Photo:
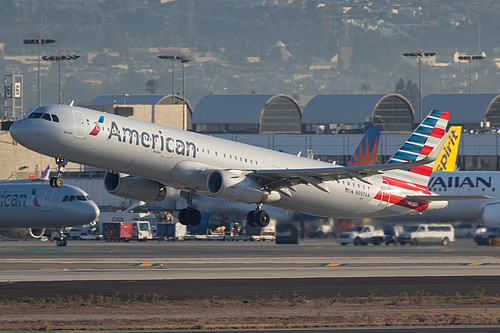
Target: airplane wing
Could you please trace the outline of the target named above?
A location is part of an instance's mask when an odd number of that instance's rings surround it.
[[[427,202],[436,201],[451,201],[462,200],[483,199],[493,199],[493,197],[485,195],[471,195],[467,196],[467,195],[462,196],[450,195],[439,195],[427,196],[411,195],[404,198],[417,201]]]
[[[386,164],[374,165],[367,165],[348,167],[334,166],[330,168],[291,169],[268,169],[254,170],[247,175],[267,180],[266,187],[279,189],[285,187],[289,188],[293,190],[293,185],[302,184],[310,184],[326,192],[330,192],[324,183],[326,181],[352,178],[356,178],[366,183],[371,184],[367,177],[373,175],[382,173],[384,171],[399,169],[405,169],[429,163],[435,160],[442,148],[449,134],[445,134],[434,148],[429,155],[422,159],[410,162]]]

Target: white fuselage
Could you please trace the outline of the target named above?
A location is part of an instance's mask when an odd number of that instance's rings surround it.
[[[4,182],[0,184],[0,228],[57,228],[69,226],[74,226],[86,224],[96,220],[99,215],[99,210],[96,204],[89,198],[88,194],[78,188],[69,185],[65,185],[60,188],[53,188],[47,183],[40,183]]]
[[[255,170],[333,168],[331,164],[222,139],[83,108],[60,105],[39,107],[33,113],[46,113],[57,116],[58,122],[40,118],[24,118],[11,125],[11,135],[23,146],[43,154],[55,157],[62,157],[72,162],[84,164],[154,180],[166,185],[179,189],[207,195],[206,175],[213,170],[233,170],[250,173]],[[396,170],[369,177],[370,184],[356,179],[348,179],[324,182],[328,192],[311,185],[298,184],[290,197],[283,195],[277,200],[266,204],[311,215],[344,218],[390,216],[417,213],[428,209],[428,204],[403,199],[408,194],[430,194],[424,189],[405,185],[408,181],[397,181],[407,172]]]

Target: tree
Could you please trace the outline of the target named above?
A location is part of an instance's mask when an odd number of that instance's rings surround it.
[[[146,84],[146,90],[152,94],[154,94],[158,89],[159,88],[158,83],[157,81],[153,79],[149,79]]]
[[[371,91],[371,88],[368,84],[364,84],[361,86],[361,90],[365,92],[365,95],[370,89]]]
[[[398,82],[396,84],[395,88],[395,92],[404,96],[405,96],[406,90],[406,86],[404,81],[403,78],[400,78]]]

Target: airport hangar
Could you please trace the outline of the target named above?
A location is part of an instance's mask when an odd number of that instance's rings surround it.
[[[202,133],[272,149],[328,161],[345,165],[359,143],[366,128],[370,126],[382,127],[378,162],[383,163],[397,150],[420,119],[411,103],[404,97],[398,94],[316,95],[302,108],[294,98],[285,94],[271,95],[208,95],[201,100],[194,109],[188,101],[184,101],[180,95],[136,95],[122,94],[99,96],[87,107],[168,126],[187,129]],[[461,170],[500,170],[500,94],[435,94],[426,96],[423,100],[423,117],[433,108],[452,112],[450,124],[464,126],[457,164]],[[54,165],[53,159],[30,151],[14,142],[7,130],[15,119],[3,119],[0,143],[2,168],[0,178],[7,179],[38,177],[48,164]],[[121,207],[124,200],[106,193],[101,182],[104,171],[89,167],[70,163],[64,176],[66,183],[80,187],[89,193],[99,205],[111,209]],[[176,209],[176,203],[168,200],[161,205],[165,209]]]

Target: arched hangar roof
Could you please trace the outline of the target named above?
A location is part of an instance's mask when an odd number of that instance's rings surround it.
[[[195,109],[193,120],[193,124],[237,124],[258,125],[259,128],[258,133],[301,133],[301,127],[302,109],[292,97],[285,95],[261,95],[252,94],[248,95],[209,95],[200,100]],[[228,127],[230,132],[233,127]]]
[[[304,113],[302,119],[302,124],[329,124],[340,123],[347,124],[362,123],[368,120],[375,126],[380,126],[383,132],[405,132],[413,130],[413,123],[414,111],[410,102],[404,96],[397,94],[360,94],[350,95],[333,94],[329,95],[318,95],[311,99],[304,109]]]
[[[451,112],[450,121],[451,124],[478,124],[484,121],[490,121],[492,127],[500,127],[500,95],[493,93],[486,93],[484,94],[431,94],[426,96],[423,100],[422,104],[424,113],[433,109]]]
[[[91,105],[102,105],[119,104],[136,105],[134,104],[143,105],[152,105],[175,104],[182,104],[182,96],[178,95],[174,95],[174,103],[172,103],[172,95],[154,94],[111,94],[107,95],[102,95],[95,98],[91,103]],[[189,104],[187,100],[186,99],[186,104]]]

